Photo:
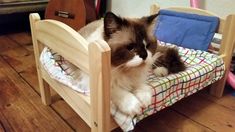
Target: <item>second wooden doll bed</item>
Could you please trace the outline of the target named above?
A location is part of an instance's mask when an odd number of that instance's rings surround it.
[[[30,14],[30,20],[35,56],[41,96],[43,104],[47,105],[51,104],[50,88],[54,89],[72,108],[91,128],[92,132],[98,131],[99,132],[106,132],[118,127],[110,115],[110,75],[111,66],[110,57],[111,55],[110,48],[105,41],[97,41],[92,44],[88,44],[86,40],[74,30],[68,26],[55,20],[40,20],[39,14]],[[50,48],[81,69],[90,75],[90,97],[77,92],[52,79],[40,64],[39,56],[40,57],[41,50],[46,46]],[[217,97],[221,97],[223,93],[226,77],[228,73],[233,51],[235,39],[235,15],[230,15],[225,19],[220,18],[220,23],[217,32],[222,34],[222,40],[219,51],[219,55],[223,58],[226,70],[223,78],[211,85],[210,92],[213,95]],[[191,8],[175,7],[170,7],[169,10],[173,10],[190,13],[211,16],[217,16],[204,10]],[[157,13],[160,9],[158,5],[153,5],[151,8],[151,14]]]

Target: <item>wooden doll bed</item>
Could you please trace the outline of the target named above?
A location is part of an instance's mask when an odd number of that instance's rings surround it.
[[[117,126],[110,115],[110,76],[111,64],[110,59],[111,53],[108,44],[104,41],[97,41],[92,44],[88,44],[86,40],[74,30],[68,26],[60,22],[53,20],[41,20],[38,14],[30,14],[30,21],[37,69],[40,91],[43,104],[47,105],[51,104],[50,88],[56,91],[73,109],[91,128],[92,132],[98,131],[103,132],[109,131],[117,127]],[[79,93],[52,79],[40,64],[40,59],[39,61],[40,54],[45,46],[46,46],[57,52],[66,59],[90,75],[90,96]],[[235,38],[234,34],[235,28],[235,15],[230,15],[225,19],[220,18],[220,23],[217,32],[223,35],[219,51],[219,55],[223,58],[226,68],[224,77],[211,85],[210,92],[213,95],[217,97],[221,97],[223,93],[226,77],[228,73],[234,47]],[[216,16],[216,15],[200,9],[178,7],[170,7],[169,10],[173,10],[209,16]],[[151,5],[151,14],[157,13],[160,9],[158,5]]]

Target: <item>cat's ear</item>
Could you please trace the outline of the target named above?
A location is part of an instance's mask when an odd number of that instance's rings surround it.
[[[158,15],[159,14],[153,14],[155,15],[146,16],[148,17],[143,17],[143,18],[145,22],[145,23],[150,24],[153,22]]]
[[[111,12],[107,12],[104,18],[104,27],[105,35],[108,36],[109,36],[121,28],[122,22],[122,18],[121,18],[117,16],[113,13]]]

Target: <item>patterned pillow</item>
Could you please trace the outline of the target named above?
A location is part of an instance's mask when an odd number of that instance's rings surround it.
[[[47,47],[42,51],[40,58],[40,61],[42,65],[49,74],[51,78],[57,80],[63,84],[68,86],[77,91],[88,95],[90,91],[89,86],[89,77],[86,73],[79,71],[81,70],[74,65],[66,60],[61,56]],[[81,73],[83,77],[82,79],[78,76],[80,76]]]

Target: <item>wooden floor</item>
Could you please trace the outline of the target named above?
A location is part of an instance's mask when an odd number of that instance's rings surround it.
[[[90,128],[81,119],[61,98],[54,93],[53,100],[54,98],[53,104],[49,106],[45,106],[41,103],[36,75],[33,49],[30,34],[23,32],[21,33],[17,33],[0,36],[0,132],[5,131],[9,132],[12,131],[47,131],[45,132],[54,131],[68,131],[89,132]],[[229,89],[222,99],[218,99],[214,98],[207,94],[207,90],[206,89],[177,103],[171,107],[164,110],[138,123],[134,131],[137,132],[207,132],[215,131],[222,132],[235,132],[235,97],[231,95],[231,91]],[[116,129],[115,132],[121,131],[120,129]]]

